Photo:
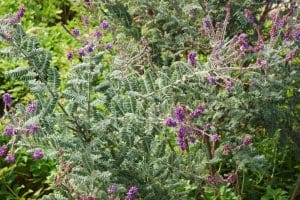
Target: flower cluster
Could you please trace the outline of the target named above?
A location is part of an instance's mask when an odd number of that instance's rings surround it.
[[[138,192],[138,188],[136,186],[132,186],[127,193],[127,199],[130,200],[134,200],[136,197]]]

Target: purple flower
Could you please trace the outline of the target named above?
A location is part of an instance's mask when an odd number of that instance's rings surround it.
[[[132,186],[127,193],[127,198],[130,200],[131,200],[135,199],[138,192],[138,188],[136,186]]]
[[[88,195],[86,198],[86,200],[95,200],[95,197],[92,195]]]
[[[205,110],[205,106],[203,105],[201,105],[197,107],[194,111],[190,113],[190,118],[193,119],[194,119],[200,116]]]
[[[105,21],[102,21],[101,25],[100,25],[102,29],[106,30],[107,29],[109,28],[109,22],[107,20],[103,20]]]
[[[42,158],[43,156],[43,152],[39,149],[34,149],[33,152],[33,158],[36,160],[38,160]]]
[[[217,134],[213,134],[215,135],[210,135],[210,139],[212,142],[216,142],[220,140],[221,136]]]
[[[90,0],[84,0],[84,4],[89,5],[90,5]]]
[[[271,38],[273,38],[277,36],[278,36],[279,32],[278,33],[278,28],[276,26],[272,26],[271,31],[270,29],[270,34]]]
[[[16,16],[16,17],[19,21],[24,15],[26,10],[25,7],[21,7],[17,13]]]
[[[203,19],[203,23],[204,27],[209,28],[211,27],[211,23],[209,19],[208,18],[204,18],[206,19]]]
[[[203,131],[198,128],[196,129],[194,129],[194,133],[199,136],[202,136],[203,132]]]
[[[211,124],[209,123],[207,123],[204,128],[205,128],[206,131],[210,131],[211,129]]]
[[[286,61],[290,61],[295,57],[296,53],[296,51],[294,50],[292,51],[290,51],[287,55],[286,53],[285,59]]]
[[[72,52],[68,52],[67,55],[67,59],[70,60],[73,58],[73,53]]]
[[[229,93],[230,92],[233,90],[234,82],[230,80],[228,81],[226,81],[225,83],[225,87]]]
[[[254,18],[252,13],[253,12],[247,9],[244,10],[244,15],[247,19],[249,23],[253,23],[254,22]]]
[[[78,29],[72,29],[72,31],[71,32],[74,37],[78,37],[80,34],[80,30]]]
[[[173,119],[169,117],[165,120],[165,125],[171,127],[176,127],[177,123],[176,120]]]
[[[191,143],[195,143],[196,139],[196,138],[191,136],[191,137],[188,138],[188,139]]]
[[[239,35],[238,38],[238,42],[240,46],[241,50],[247,49],[249,46],[250,45],[246,42],[247,34],[243,33]]]
[[[252,143],[252,137],[249,135],[248,135],[244,137],[243,141],[243,145],[247,145],[246,146]]]
[[[116,186],[113,185],[111,186],[107,189],[108,194],[115,194],[117,190]]]
[[[260,59],[259,61],[258,59],[258,65],[263,68],[267,66],[267,64],[268,64],[266,60],[264,60]]]
[[[112,44],[108,44],[104,47],[107,49],[111,49],[112,48]]]
[[[217,82],[217,78],[213,76],[211,76],[207,77],[207,79],[208,83],[212,84],[216,84]]]
[[[9,93],[5,93],[4,95],[3,93],[3,101],[6,106],[11,107],[12,103],[12,97]]]
[[[177,121],[179,122],[183,122],[185,118],[185,113],[186,109],[185,106],[180,106],[176,108],[175,111],[175,116]]]
[[[33,102],[27,106],[27,111],[33,113],[31,112],[35,112],[37,108],[37,104],[34,102]]]
[[[31,125],[27,126],[26,131],[27,135],[28,134],[36,133],[38,131],[39,127],[35,124],[29,124]]]
[[[177,137],[176,140],[179,147],[182,151],[186,150],[187,146],[187,145],[184,139],[179,137]]]
[[[5,159],[6,162],[9,163],[14,163],[15,161],[15,154],[10,152],[11,153],[8,153]]]
[[[191,51],[188,55],[188,60],[189,64],[190,64],[195,67],[196,63],[196,53],[192,52]]]
[[[80,57],[81,57],[85,55],[85,53],[84,49],[79,49],[77,52]]]
[[[10,135],[14,134],[15,131],[13,126],[10,125],[6,126],[6,127],[3,133],[5,135]]]
[[[6,146],[5,144],[1,146],[0,149],[0,155],[1,157],[6,155],[7,151],[7,144]]]
[[[89,53],[93,51],[94,49],[92,45],[87,45],[86,47],[86,51]]]
[[[97,38],[100,38],[103,34],[103,33],[99,31],[95,31],[97,32],[94,32],[94,36]]]
[[[293,33],[293,36],[295,40],[299,40],[300,38],[300,26],[296,28]]]
[[[188,128],[185,126],[180,126],[179,131],[178,129],[177,137],[182,138],[184,138],[188,131]]]
[[[289,29],[285,32],[284,39],[286,41],[291,41],[293,39],[291,29]]]

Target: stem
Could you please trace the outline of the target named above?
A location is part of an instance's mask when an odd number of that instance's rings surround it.
[[[294,189],[290,200],[296,200],[298,194],[300,190],[300,176],[299,174],[296,182],[295,187]]]

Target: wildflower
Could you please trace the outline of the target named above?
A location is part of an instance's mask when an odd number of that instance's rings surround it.
[[[6,106],[11,107],[12,103],[12,97],[9,93],[5,93],[4,95],[3,93],[3,101]]]
[[[246,42],[247,34],[243,33],[239,35],[237,39],[238,42],[240,46],[241,51],[242,50],[247,49],[249,46],[250,45]]]
[[[267,66],[267,64],[268,64],[266,60],[260,60],[262,59],[258,60],[258,65],[263,68]]]
[[[102,21],[101,26],[101,28],[105,30],[109,28],[109,22],[107,20],[103,20],[105,21]]]
[[[176,120],[173,119],[169,117],[169,119],[168,117],[165,121],[165,125],[171,127],[175,127],[177,124]]]
[[[196,63],[196,53],[192,52],[191,51],[188,55],[188,60],[189,64],[190,64],[195,67]]]
[[[299,40],[300,38],[300,26],[295,29],[293,34],[294,40]]]
[[[94,32],[94,36],[97,38],[100,38],[103,34],[103,33],[99,31],[95,31],[97,32]]]
[[[177,137],[176,140],[179,147],[182,151],[186,150],[187,146],[187,145],[184,139],[179,137]]]
[[[188,139],[191,143],[195,143],[196,142],[196,138],[191,136],[191,137],[188,138]]]
[[[7,144],[6,146],[5,144],[1,146],[0,149],[0,155],[1,157],[6,155],[7,151]]]
[[[36,133],[38,131],[39,127],[35,124],[29,124],[31,125],[27,126],[26,131],[27,135],[28,134]]]
[[[278,36],[279,32],[278,33],[278,28],[276,26],[272,26],[271,31],[270,29],[270,34],[271,38],[273,38],[277,36]]]
[[[193,119],[194,119],[200,116],[205,110],[205,106],[203,105],[201,105],[197,107],[194,111],[190,113],[190,118]]]
[[[10,135],[14,134],[15,131],[13,126],[10,125],[6,126],[6,127],[3,133],[5,135]]]
[[[17,13],[16,16],[19,20],[20,19],[24,16],[26,10],[25,7],[21,7]]]
[[[116,186],[113,185],[109,187],[107,191],[109,195],[110,194],[115,194],[117,190]]]
[[[206,17],[203,21],[203,23],[204,27],[209,28],[211,27],[211,23],[209,19],[207,18]]]
[[[86,45],[86,51],[89,53],[93,51],[94,49],[92,45],[88,45],[87,47]]]
[[[205,130],[208,131],[212,130],[211,129],[211,124],[209,123],[208,122],[205,126]]]
[[[287,54],[286,53],[285,59],[286,61],[290,61],[295,57],[296,53],[296,51],[294,50],[292,51]]]
[[[135,199],[138,192],[138,188],[136,186],[132,186],[127,193],[127,196],[129,200],[131,200]]]
[[[15,157],[14,153],[8,153],[5,159],[6,162],[9,163],[14,163],[15,161]]]
[[[233,81],[229,80],[230,81],[226,81],[225,83],[225,87],[229,93],[230,92],[234,89],[233,88],[234,84]]]
[[[184,138],[187,133],[188,129],[186,126],[180,126],[179,130],[178,131],[177,136],[180,138]]]
[[[90,0],[84,0],[84,4],[89,5],[90,5]]]
[[[84,49],[79,49],[77,52],[80,57],[84,56],[85,54]]]
[[[33,152],[33,158],[36,160],[38,160],[42,158],[43,156],[43,152],[39,149],[34,149]]]
[[[185,113],[186,109],[185,106],[180,106],[176,108],[175,111],[175,116],[177,121],[182,122],[184,121],[185,117]]]
[[[73,53],[72,52],[68,52],[67,55],[67,59],[70,60],[73,58]]]
[[[252,137],[250,135],[246,135],[248,136],[245,136],[243,140],[243,144],[247,146],[248,145],[252,143]]]
[[[74,29],[71,31],[73,36],[76,37],[78,37],[80,34],[80,30],[78,29]]]
[[[112,48],[112,44],[108,44],[104,47],[107,49],[111,49]]]
[[[37,104],[34,102],[33,102],[27,106],[27,111],[33,113],[31,112],[35,112],[37,108]]]
[[[244,10],[244,15],[247,19],[249,23],[253,23],[254,22],[254,18],[252,14],[252,11],[251,11],[247,9]]]
[[[215,135],[210,135],[210,139],[212,142],[216,142],[220,140],[221,136],[217,134],[213,134]]]

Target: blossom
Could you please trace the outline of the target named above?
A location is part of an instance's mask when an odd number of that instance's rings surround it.
[[[195,143],[196,142],[196,138],[191,136],[191,137],[188,138],[188,139],[191,143]]]
[[[187,146],[187,144],[183,138],[177,137],[176,140],[179,147],[182,151],[186,150]]]
[[[12,96],[8,93],[4,93],[3,96],[3,101],[6,106],[11,107],[12,103]]]
[[[248,136],[245,136],[243,140],[243,144],[247,146],[248,145],[252,143],[252,137],[250,135],[246,135]]]
[[[253,12],[247,9],[244,10],[244,15],[247,19],[249,23],[253,23],[254,22],[254,18],[252,13]]]
[[[7,144],[6,146],[5,144],[1,146],[0,149],[0,155],[1,157],[6,155],[7,151]]]
[[[292,51],[290,51],[287,55],[286,53],[285,59],[286,61],[290,61],[295,57],[296,53],[296,51],[294,50]]]
[[[192,52],[191,51],[188,55],[188,61],[191,65],[195,67],[196,63],[196,53]]]
[[[186,109],[185,106],[180,106],[176,108],[175,111],[175,116],[177,121],[182,122],[184,121],[185,117],[185,113]]]
[[[108,194],[115,194],[117,190],[116,186],[113,185],[111,186],[107,189]]]
[[[99,31],[95,31],[94,33],[94,37],[99,38],[103,35],[103,33]]]
[[[105,21],[102,21],[101,25],[100,25],[102,29],[106,30],[107,29],[109,28],[109,22],[107,20],[103,20]]]
[[[79,49],[77,52],[80,57],[84,56],[85,54],[84,49]]]
[[[233,173],[229,175],[226,180],[227,183],[234,183],[237,177],[236,174]]]
[[[4,130],[3,134],[6,135],[10,135],[14,134],[15,130],[13,126],[9,125],[7,126],[6,127]]]
[[[17,13],[16,16],[19,20],[20,19],[24,16],[26,10],[25,7],[21,7]]]
[[[68,61],[69,60],[73,58],[73,53],[72,52],[68,52],[66,58],[67,56]]]
[[[108,43],[110,44],[106,44],[105,48],[107,49],[111,49],[112,48],[112,44]]]
[[[216,142],[220,140],[221,136],[217,134],[213,134],[215,135],[210,135],[210,140],[214,142]]]
[[[72,31],[71,32],[74,37],[78,37],[80,34],[80,30],[78,29],[72,29]]]
[[[205,128],[206,131],[210,131],[211,129],[211,124],[209,123],[207,123],[204,128]]]
[[[43,156],[43,152],[39,149],[34,149],[33,152],[33,158],[36,160],[38,160],[42,158]]]
[[[136,196],[138,192],[138,188],[136,186],[132,186],[127,193],[127,196],[129,200],[131,200],[135,199]]]
[[[190,113],[190,118],[193,119],[194,119],[200,116],[205,110],[205,106],[203,105],[201,105],[197,107],[194,111]]]
[[[87,45],[86,47],[86,51],[89,53],[93,51],[94,49],[93,45]]]
[[[13,153],[8,153],[5,159],[6,162],[9,163],[14,163],[15,161],[15,154]]]
[[[82,18],[82,22],[86,27],[89,23],[89,21],[87,16],[83,16]]]
[[[180,126],[179,130],[178,131],[177,136],[180,138],[184,138],[187,133],[188,129],[186,126]]]
[[[171,127],[175,127],[177,124],[176,120],[173,119],[169,117],[169,119],[168,117],[165,121],[165,125]]]
[[[36,124],[29,124],[31,125],[27,126],[26,131],[27,134],[31,134],[37,132],[39,128]]]
[[[37,104],[34,102],[33,102],[27,106],[27,111],[33,113],[31,112],[35,112],[37,108]]]
[[[211,24],[210,20],[208,18],[204,18],[206,19],[203,19],[203,23],[204,27],[209,28],[210,28]]]
[[[223,149],[225,153],[230,153],[232,150],[232,146],[229,144],[225,144]]]
[[[231,92],[233,88],[234,84],[233,81],[229,80],[230,81],[226,81],[225,83],[225,87],[229,93],[230,92]]]

